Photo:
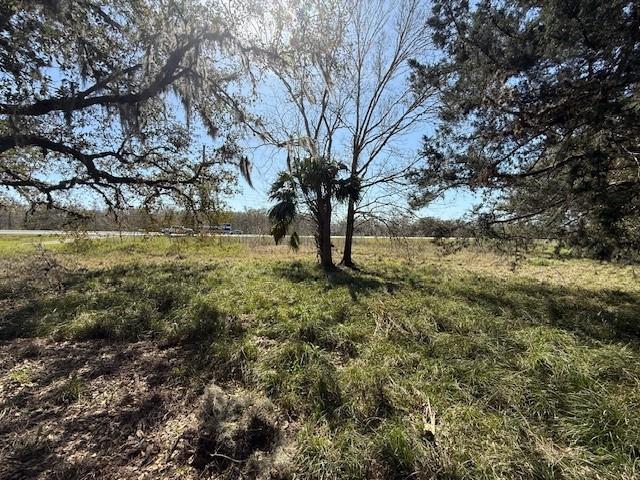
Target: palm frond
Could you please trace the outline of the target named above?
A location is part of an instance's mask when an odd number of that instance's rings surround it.
[[[299,250],[300,243],[300,239],[298,233],[294,231],[290,236],[290,240],[289,244],[291,249],[295,251]]]
[[[297,215],[298,205],[298,198],[295,180],[289,172],[281,172],[273,184],[269,195],[270,199],[276,202],[269,211],[268,215],[272,224],[271,233],[277,245],[285,236],[290,226],[294,221]]]

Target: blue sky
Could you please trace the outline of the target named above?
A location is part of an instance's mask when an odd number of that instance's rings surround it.
[[[252,175],[253,189],[242,177],[238,181],[238,193],[226,199],[229,208],[234,211],[269,207],[268,191],[278,172],[285,168],[285,152],[253,148],[254,139],[248,138],[244,140],[247,149],[246,153],[253,163]],[[447,219],[463,217],[475,203],[477,197],[467,192],[449,192],[445,197],[416,212],[417,216],[430,216]],[[423,135],[433,132],[433,122],[426,122],[396,141],[393,147],[412,156],[420,150]],[[278,94],[279,86],[263,76],[259,88],[263,95],[254,105],[258,114],[269,113],[269,109],[281,106],[282,101]],[[216,142],[208,138],[200,122],[196,120],[192,125],[196,139],[201,139],[202,143],[214,146]],[[176,98],[169,92],[168,103],[174,107],[174,112],[178,119],[184,121],[185,113]],[[93,194],[84,195],[84,191],[80,200],[95,202],[96,198]],[[335,211],[335,219],[340,219],[345,213],[339,205]],[[55,83],[60,81],[59,73],[54,69],[50,74]],[[55,174],[48,171],[47,180],[55,179]],[[396,202],[406,205],[406,199],[398,197]],[[336,140],[343,143],[345,139]],[[407,81],[404,77],[400,81]]]
[[[269,208],[269,202],[267,192],[277,170],[272,168],[266,169],[254,167],[253,178],[254,188],[251,188],[242,178],[239,182],[239,193],[229,198],[228,203],[231,210],[236,211],[243,211],[247,209],[262,208]],[[445,198],[436,201],[428,206],[417,211],[416,214],[422,217],[428,216],[446,219],[462,218],[471,208],[475,204],[477,200],[473,194],[467,192],[457,191],[453,191],[446,194]]]
[[[247,154],[253,164],[252,177],[254,188],[250,187],[243,179],[239,180],[239,193],[228,199],[228,206],[235,211],[269,207],[268,191],[278,172],[285,168],[286,152],[268,147],[255,148],[256,140],[249,138],[244,140]],[[273,136],[281,141],[305,133],[296,130],[301,120],[279,78],[267,72],[259,76],[257,87],[258,95],[251,108],[253,114],[259,116],[269,132],[276,132]],[[423,136],[433,134],[436,123],[435,113],[422,119],[421,123],[403,132],[401,137],[394,137],[375,161],[369,175],[374,175],[378,172],[393,169],[401,170],[416,158],[422,146]],[[430,216],[448,219],[463,217],[476,202],[476,196],[468,192],[450,192],[449,194],[415,213],[419,216]],[[406,92],[410,69],[404,64],[392,72],[392,80],[385,86],[390,97],[382,97],[381,106],[387,99],[396,101],[395,93]],[[347,128],[341,127],[333,137],[332,157],[347,164],[351,154],[351,139]],[[381,17],[385,22],[380,39],[389,42],[383,44],[383,50],[393,43],[395,35],[392,25],[399,14],[392,1],[389,5],[389,15]],[[381,67],[375,62],[380,61],[383,68],[388,60],[386,50],[378,57],[376,51],[372,50],[366,60],[365,72]],[[414,58],[424,62],[431,61],[440,54],[429,45],[416,48]],[[363,204],[381,194],[383,187],[378,190],[369,190]],[[407,205],[406,196],[393,196],[393,203],[402,206]],[[308,85],[310,98],[319,98],[321,89],[313,94],[314,85],[312,81]],[[353,113],[347,109],[341,115],[349,125]],[[344,208],[337,206],[334,211],[336,220],[344,215]],[[367,72],[363,85],[368,85]],[[294,79],[293,84],[294,91],[298,85]],[[363,102],[366,103],[368,93],[365,93]],[[310,107],[307,103],[307,109],[313,109],[313,102]],[[336,82],[336,92],[341,89]],[[315,121],[311,112],[311,123]]]
[[[268,208],[270,205],[268,197],[268,192],[271,184],[279,171],[285,167],[285,162],[282,155],[262,155],[258,153],[253,156],[252,180],[253,188],[241,177],[238,183],[239,193],[228,198],[227,202],[231,210],[236,211],[258,208]],[[446,194],[444,198],[433,202],[428,206],[415,212],[419,217],[429,216],[446,219],[461,218],[471,209],[478,199],[474,194],[464,191],[451,191]],[[418,130],[408,140],[411,144],[419,145],[422,135]],[[338,218],[343,214],[338,207],[336,214]]]

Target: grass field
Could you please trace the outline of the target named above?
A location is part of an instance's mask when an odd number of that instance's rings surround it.
[[[116,478],[483,479],[640,479],[640,281],[636,268],[552,255],[550,246],[540,245],[513,269],[512,260],[475,245],[450,254],[430,241],[360,240],[354,248],[362,270],[321,273],[310,245],[297,253],[259,241],[152,238],[61,241],[57,238],[0,237],[0,478]]]

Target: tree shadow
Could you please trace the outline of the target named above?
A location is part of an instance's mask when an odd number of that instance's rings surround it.
[[[399,282],[388,281],[375,272],[363,270],[356,270],[338,267],[328,271],[313,263],[294,261],[293,262],[279,263],[273,267],[273,271],[276,275],[293,283],[321,284],[327,289],[346,287],[352,299],[356,301],[362,296],[366,296],[377,291],[386,291],[393,294],[400,286]]]
[[[12,386],[17,392],[8,394],[0,402],[0,412],[10,412],[0,419],[0,434],[4,440],[0,450],[0,478],[59,478],[92,478],[106,471],[113,472],[119,467],[144,464],[150,452],[156,452],[159,447],[154,444],[154,433],[163,429],[172,416],[172,404],[180,401],[175,395],[175,387],[169,379],[171,364],[182,361],[183,353],[179,350],[160,350],[149,341],[136,344],[114,344],[106,342],[58,343],[35,340],[15,340],[0,346],[1,350],[18,365],[27,358],[22,351],[36,349],[39,353],[30,355],[28,359],[31,363],[38,362],[41,366],[27,387]],[[82,384],[82,395],[70,401],[59,395],[69,378]]]
[[[100,317],[93,328],[79,334],[82,339],[104,339],[134,341],[145,336],[194,296],[200,288],[207,288],[206,279],[210,268],[203,266],[190,266],[177,264],[144,266],[134,264],[102,270],[70,272],[64,276],[61,290],[22,289],[2,292],[0,298],[0,340],[7,340],[53,334],[68,326],[78,313],[86,313]]]
[[[464,298],[465,302],[471,305],[479,306],[497,316],[510,317],[529,324],[550,325],[596,341],[629,343],[636,348],[640,348],[640,295],[623,291],[610,289],[597,291],[581,288],[556,286],[532,280],[528,281],[498,282],[494,279],[481,277],[478,288],[470,288],[456,287],[449,291],[451,296]]]
[[[295,283],[324,284],[326,288],[347,287],[353,300],[378,292],[393,294],[404,288],[424,292],[424,296],[447,298],[463,302],[472,307],[480,307],[491,316],[514,319],[524,324],[549,325],[566,330],[595,341],[629,343],[635,348],[640,348],[640,294],[614,289],[591,290],[586,288],[559,286],[535,280],[518,277],[499,279],[486,276],[471,275],[461,281],[450,282],[435,270],[427,277],[411,272],[388,270],[381,272],[366,270],[337,269],[328,273],[312,263],[296,262],[280,263],[273,268],[276,275]]]

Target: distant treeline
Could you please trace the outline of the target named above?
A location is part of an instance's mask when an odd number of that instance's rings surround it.
[[[152,212],[142,209],[128,209],[114,214],[104,210],[86,210],[73,214],[59,210],[39,209],[33,212],[21,206],[0,207],[0,230],[97,230],[102,231],[125,230],[158,231],[162,228],[177,225],[182,225],[198,229],[204,225],[213,225],[223,223],[231,223],[234,230],[240,230],[244,233],[266,235],[270,234],[271,226],[266,209],[251,209],[240,212],[225,212],[196,219],[193,215],[170,209],[164,209]],[[428,217],[418,219],[405,216],[385,220],[371,219],[359,222],[356,226],[356,234],[370,236],[433,236],[438,237],[461,236],[473,236],[472,227],[462,220],[446,220]],[[311,235],[314,231],[313,222],[302,217],[298,222],[297,231],[303,235]],[[344,235],[346,226],[344,221],[338,221],[333,226],[333,234]]]

